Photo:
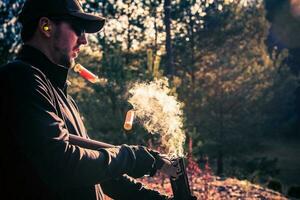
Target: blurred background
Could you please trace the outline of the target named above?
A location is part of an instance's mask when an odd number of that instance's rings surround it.
[[[122,128],[126,112],[129,108],[127,101],[131,83],[139,81],[150,81],[156,78],[168,77],[172,95],[176,96],[184,105],[184,131],[186,135],[185,152],[191,154],[201,168],[206,159],[217,176],[242,178],[258,184],[265,184],[271,180],[277,181],[284,188],[300,184],[300,92],[299,81],[300,59],[300,0],[137,0],[86,0],[81,2],[86,11],[97,13],[107,18],[105,28],[99,33],[89,36],[89,46],[83,48],[77,61],[94,73],[109,80],[107,85],[94,85],[84,80],[74,73],[70,72],[69,80],[71,84],[67,91],[76,99],[91,138],[115,144],[123,143],[153,145],[159,144],[159,135],[147,133],[139,123],[135,123],[132,131],[126,133]],[[15,18],[25,0],[0,0],[0,65],[13,59],[20,48],[20,26]]]

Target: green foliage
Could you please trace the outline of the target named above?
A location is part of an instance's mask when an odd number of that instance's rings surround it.
[[[292,198],[298,198],[299,200],[300,196],[300,186],[298,185],[294,185],[290,187],[287,192],[287,195]]]
[[[267,186],[268,188],[281,193],[283,192],[282,189],[283,188],[281,182],[278,180],[274,179],[270,179],[267,184]]]
[[[280,171],[277,164],[278,164],[278,159],[274,158],[272,159],[265,157],[256,157],[252,158],[250,157],[246,157],[242,159],[238,159],[235,157],[231,157],[225,162],[228,162],[228,166],[231,166],[227,168],[226,169],[226,175],[231,177],[237,177],[240,179],[247,179],[254,183],[261,184],[266,184],[270,178],[271,177],[275,178],[279,176]]]
[[[297,86],[297,79],[282,62],[283,58],[287,56],[286,52],[279,52],[276,56],[270,57],[265,44],[269,26],[265,18],[265,12],[262,6],[251,9],[244,9],[232,4],[224,8],[223,12],[214,12],[209,16],[206,28],[194,35],[195,62],[190,64],[191,55],[182,49],[189,45],[189,41],[181,41],[176,49],[176,59],[178,63],[178,74],[182,81],[181,85],[178,89],[179,95],[186,104],[187,131],[197,130],[191,136],[195,141],[202,140],[201,146],[196,146],[196,155],[208,154],[210,158],[216,158],[220,164],[217,169],[221,167],[230,168],[226,161],[231,157],[243,160],[245,154],[254,154],[260,150],[260,142],[267,137],[286,133],[291,126],[296,121],[292,118],[288,120],[281,118],[293,111],[293,92]],[[246,166],[239,165],[241,169]]]
[[[19,47],[21,41],[20,40],[20,26],[17,22],[17,18],[16,17],[24,0],[5,0],[0,2],[0,65],[1,65],[6,63],[13,58]]]

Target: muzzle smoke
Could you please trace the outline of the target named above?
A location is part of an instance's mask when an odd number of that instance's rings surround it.
[[[163,79],[155,80],[148,83],[135,83],[129,91],[130,95],[131,95],[128,101],[132,104],[135,112],[136,118],[144,127],[147,131],[153,134],[159,134],[161,137],[161,145],[166,154],[171,157],[176,157],[183,156],[183,147],[185,140],[185,135],[183,129],[183,115],[182,108],[183,104],[177,101],[177,97],[170,95],[170,90],[167,77]]]

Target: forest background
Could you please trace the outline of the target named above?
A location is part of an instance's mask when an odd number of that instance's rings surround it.
[[[208,157],[210,165],[218,176],[235,177],[262,184],[271,179],[280,181],[284,186],[300,185],[300,108],[299,75],[300,66],[298,53],[300,40],[299,21],[290,10],[290,1],[282,0],[151,0],[86,0],[81,2],[86,11],[98,13],[108,18],[103,32],[89,36],[89,46],[84,48],[77,61],[96,74],[110,81],[105,85],[94,85],[84,80],[74,73],[70,72],[69,80],[71,84],[68,90],[77,102],[91,138],[115,144],[127,143],[132,144],[155,145],[159,139],[158,135],[149,133],[139,124],[135,122],[133,131],[129,133],[123,130],[123,124],[128,105],[128,90],[132,82],[147,81],[168,76],[172,94],[184,105],[184,131],[186,135],[185,150],[191,154],[201,167]],[[15,57],[21,46],[20,27],[15,16],[19,12],[24,0],[0,0],[0,65],[4,64]]]

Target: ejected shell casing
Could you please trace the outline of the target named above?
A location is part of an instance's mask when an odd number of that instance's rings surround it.
[[[127,111],[123,128],[128,131],[132,129],[133,122],[134,118],[134,112],[131,108],[131,110]]]
[[[80,64],[76,63],[78,64],[75,64],[74,68],[73,68],[75,72],[79,73],[80,76],[89,81],[92,83],[96,83],[101,81],[99,80],[98,76],[95,75]]]

